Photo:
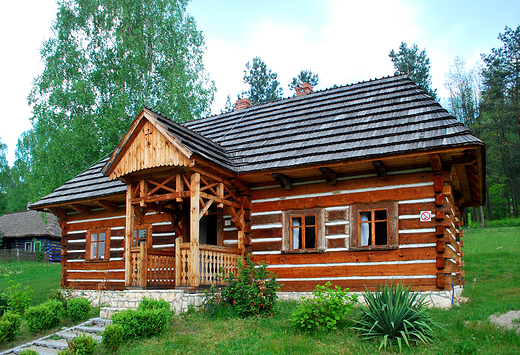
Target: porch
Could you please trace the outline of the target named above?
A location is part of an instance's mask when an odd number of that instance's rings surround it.
[[[242,256],[242,250],[228,247],[205,244],[198,244],[199,262],[192,265],[190,261],[193,260],[192,255],[191,243],[183,243],[181,238],[176,238],[174,248],[158,250],[148,249],[147,242],[142,242],[139,247],[133,247],[130,251],[131,272],[130,283],[126,288],[155,289],[180,288],[195,288],[195,284],[200,287],[223,284],[221,277],[223,270],[226,277],[231,273],[236,274],[238,256]],[[190,280],[199,281],[190,283]]]

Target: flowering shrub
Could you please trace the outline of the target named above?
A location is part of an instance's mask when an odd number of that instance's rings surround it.
[[[207,309],[217,304],[224,305],[228,305],[235,309],[239,315],[243,317],[254,316],[260,316],[267,317],[273,315],[273,308],[276,297],[276,292],[280,287],[276,281],[276,275],[267,270],[267,264],[256,265],[251,259],[250,254],[244,259],[239,259],[238,264],[238,273],[236,276],[231,273],[228,277],[222,276],[227,285],[220,293],[207,294],[206,303]]]
[[[296,327],[303,331],[315,331],[336,330],[339,322],[345,319],[352,309],[354,303],[357,302],[357,295],[348,296],[348,289],[342,289],[336,285],[335,288],[331,288],[331,283],[327,282],[324,286],[317,285],[312,298],[306,298],[302,297],[302,301],[298,307],[293,313],[292,324]]]

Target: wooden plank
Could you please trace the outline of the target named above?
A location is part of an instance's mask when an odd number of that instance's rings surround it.
[[[385,284],[385,279],[377,279],[375,280],[330,280],[333,286],[337,285],[343,288],[348,288],[350,292],[365,292],[368,287],[368,291],[375,291],[377,285],[381,286]],[[411,285],[412,291],[433,291],[438,290],[435,278],[426,278],[404,279],[395,278],[386,282],[389,284],[392,283],[395,285],[401,283],[406,286]],[[326,279],[321,281],[284,281],[280,291],[287,292],[296,292],[313,291],[317,285],[325,285]]]
[[[394,201],[411,200],[427,198],[434,198],[431,186],[419,187],[381,191],[374,191],[355,193],[322,196],[294,199],[284,199],[276,201],[261,202],[253,200],[252,207],[252,212],[258,212],[295,209],[307,209],[323,207],[332,207],[366,203],[367,200],[375,203],[390,201]]]
[[[107,220],[95,221],[88,221],[77,223],[72,224],[68,224],[68,231],[71,232],[75,231],[92,229],[97,228],[103,228],[101,227],[107,228],[120,227],[125,226],[126,220],[124,217],[120,218]]]
[[[199,244],[199,211],[200,189],[200,174],[195,172],[191,174],[190,191],[191,196],[190,200],[190,251],[189,274],[188,278],[190,286],[198,287],[200,283],[200,274],[199,261],[200,257]]]
[[[126,266],[123,260],[119,260],[117,261],[91,262],[68,262],[68,268],[71,270],[101,270],[118,269],[122,269]]]
[[[125,268],[125,286],[133,286],[131,278],[132,273],[131,256],[130,252],[132,244],[134,228],[134,207],[131,202],[132,202],[132,184],[127,184],[126,205],[125,233],[125,261],[126,259]]]
[[[431,183],[434,175],[430,172],[425,172],[421,173],[400,175],[389,175],[386,180],[381,180],[377,177],[338,181],[336,185],[332,188],[329,184],[323,183],[317,184],[297,185],[292,187],[291,191],[280,188],[271,188],[251,191],[251,196],[252,200],[280,197],[285,197],[309,194],[312,193],[325,193],[333,191],[348,191],[378,187],[384,187],[399,186],[418,183]],[[434,197],[431,185],[427,190],[427,195]],[[392,190],[385,190],[385,193]]]
[[[401,264],[390,264],[382,266],[380,265],[369,265],[329,266],[320,267],[317,265],[308,267],[288,268],[282,268],[270,267],[267,269],[278,275],[279,278],[301,278],[334,277],[347,277],[351,276],[360,277],[367,277],[382,276],[386,277],[395,276],[434,275],[438,272],[435,262],[431,263]]]
[[[334,251],[319,253],[291,253],[281,254],[259,255],[252,255],[252,259],[256,262],[263,261],[270,265],[314,264],[344,263],[367,262],[389,262],[398,260],[402,261],[421,260],[435,260],[437,253],[435,247],[425,247],[421,248],[408,248],[387,250],[371,251]]]
[[[444,183],[442,175],[438,174],[436,174],[433,176],[434,188],[434,192],[436,193],[440,193],[443,191]]]
[[[445,288],[446,276],[444,273],[437,273],[436,284],[438,288],[443,289]]]

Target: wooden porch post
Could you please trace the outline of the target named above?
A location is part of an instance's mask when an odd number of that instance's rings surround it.
[[[191,207],[190,214],[190,253],[189,282],[189,286],[197,287],[200,283],[200,262],[199,239],[199,223],[200,219],[199,215],[200,197],[200,174],[194,171],[191,176],[191,198],[190,203]]]
[[[182,240],[179,236],[175,240],[175,286],[181,286],[181,280],[182,274],[181,267],[182,269],[181,255],[180,242],[181,244]]]
[[[148,267],[147,246],[147,242],[145,241],[141,241],[140,247],[139,268],[139,274],[138,276],[139,280],[138,282],[140,287],[146,287],[147,285]]]
[[[134,222],[134,208],[132,204],[132,184],[128,182],[127,186],[126,197],[126,213],[125,236],[125,286],[133,286],[132,277],[132,265],[131,250],[133,238]]]

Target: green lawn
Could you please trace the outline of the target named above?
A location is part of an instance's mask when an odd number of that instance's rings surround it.
[[[500,330],[488,321],[488,317],[495,313],[504,313],[510,310],[520,310],[520,227],[501,227],[503,228],[474,229],[465,235],[466,286],[463,295],[471,300],[467,303],[448,310],[432,310],[433,319],[443,326],[445,330],[436,329],[437,339],[433,344],[403,349],[404,354],[520,354],[520,336],[513,332]],[[352,330],[345,329],[323,334],[301,334],[290,327],[289,318],[297,304],[289,302],[279,303],[274,318],[263,318],[241,319],[235,318],[213,319],[202,313],[196,313],[176,318],[170,332],[162,337],[126,345],[120,350],[119,354],[309,354],[383,354],[398,353],[398,348],[392,348],[386,352],[378,350],[378,343],[362,340]]]
[[[54,290],[60,288],[61,276],[61,264],[57,263],[19,262],[0,262],[0,293],[6,291],[8,284],[7,279],[4,275],[8,274],[11,280],[22,285],[22,288],[29,286],[34,292],[32,296],[33,299],[31,305],[37,305],[47,300],[49,294]]]
[[[520,335],[513,332],[498,329],[487,320],[490,315],[520,309],[520,227],[502,227],[498,228],[476,229],[466,232],[464,239],[466,282],[463,296],[470,298],[469,302],[448,310],[433,309],[432,314],[434,320],[443,326],[445,330],[436,329],[437,339],[433,344],[403,349],[403,354],[520,354]],[[290,327],[290,316],[297,304],[293,302],[279,302],[274,317],[242,319],[233,317],[214,319],[203,313],[194,312],[176,317],[169,332],[161,337],[127,344],[120,349],[119,354],[331,354],[386,354],[399,353],[396,347],[385,352],[378,350],[378,343],[360,339],[354,332],[346,328],[331,333],[313,334],[301,334]],[[36,291],[33,305],[44,301],[51,290],[59,287],[60,266],[36,263],[0,263],[0,275],[9,272],[14,281],[30,286]],[[3,278],[0,282],[0,291],[7,286]],[[356,310],[351,315],[356,318]],[[106,353],[104,349],[100,348],[101,353]]]

